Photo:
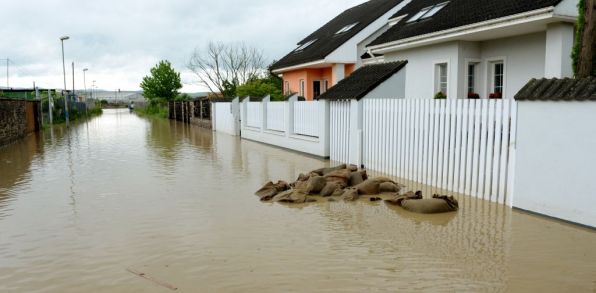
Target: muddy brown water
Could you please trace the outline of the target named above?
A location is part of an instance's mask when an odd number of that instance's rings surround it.
[[[172,292],[164,284],[178,287],[177,292],[456,292],[596,292],[596,235],[595,231],[515,211],[499,205],[459,195],[461,209],[457,214],[415,215],[385,204],[362,201],[351,203],[339,202],[292,206],[262,203],[252,193],[268,179],[294,179],[299,173],[326,165],[325,161],[171,121],[140,118],[123,110],[107,110],[103,115],[89,122],[75,125],[69,130],[55,128],[0,149],[0,292]],[[144,273],[148,280],[130,272]]]

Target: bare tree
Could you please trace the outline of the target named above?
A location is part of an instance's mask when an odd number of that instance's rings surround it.
[[[225,96],[230,96],[235,94],[236,87],[245,83],[252,78],[260,77],[266,73],[265,59],[261,50],[248,46],[243,43],[238,43],[226,44],[219,42],[210,42],[205,49],[195,49],[188,63],[187,67],[196,74],[201,84],[209,88],[210,91],[215,94],[220,93]]]

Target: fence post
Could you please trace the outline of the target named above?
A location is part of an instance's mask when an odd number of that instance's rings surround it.
[[[362,142],[363,110],[363,101],[351,100],[350,103],[350,107],[349,144],[350,142],[349,151],[349,163],[354,164],[358,166],[362,166]]]
[[[298,95],[294,95],[287,99],[285,110],[286,112],[285,118],[286,120],[286,137],[288,137],[293,134],[295,133],[294,128],[294,111],[295,103],[297,100]]]
[[[235,97],[232,101],[231,109],[234,122],[234,131],[235,135],[240,136],[241,132],[240,124],[241,120],[240,107],[240,101],[239,97]]]
[[[261,132],[265,131],[267,128],[267,105],[270,101],[270,95],[268,95],[262,99],[261,104],[262,110],[261,117],[262,115],[261,128]]]
[[[326,100],[318,100],[319,106],[318,113],[321,120],[318,125],[319,129],[318,131],[319,135],[319,139],[324,148],[324,157],[330,157],[330,126],[331,128],[330,119],[330,104],[329,100],[325,99]]]

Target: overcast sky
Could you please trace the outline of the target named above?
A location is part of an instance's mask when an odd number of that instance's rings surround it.
[[[10,58],[10,87],[31,87],[34,80],[39,87],[63,88],[60,36],[67,35],[71,38],[65,42],[68,88],[72,86],[71,61],[75,61],[75,80],[77,88],[83,88],[83,68],[87,67],[87,87],[96,79],[98,88],[107,89],[137,90],[141,80],[155,63],[162,59],[170,60],[176,69],[181,72],[185,92],[207,91],[196,83],[196,78],[185,68],[188,58],[195,47],[204,47],[209,41],[244,42],[261,49],[269,60],[278,59],[294,48],[296,43],[345,9],[363,2],[365,0],[304,0],[296,1],[262,0],[245,1],[239,0],[103,0],[99,1],[67,0],[1,0],[0,59]],[[6,87],[6,66],[4,61],[0,61],[0,86]]]

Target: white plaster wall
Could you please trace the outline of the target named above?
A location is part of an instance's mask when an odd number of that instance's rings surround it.
[[[563,0],[562,2],[558,4],[555,8],[555,13],[556,15],[573,17],[573,18],[577,18],[578,16],[578,11],[577,6],[579,2],[579,0]]]
[[[435,88],[435,63],[442,63],[446,62],[449,64],[448,69],[448,98],[453,98],[457,97],[457,78],[459,70],[458,66],[459,58],[459,46],[457,42],[449,42],[435,45],[389,53],[385,55],[385,62],[404,60],[408,61],[405,79],[405,97],[409,99],[432,99],[436,93]]]
[[[545,71],[545,54],[546,32],[538,33],[482,42],[480,46],[481,55],[484,65],[482,72],[484,76],[482,80],[484,84],[484,92],[480,95],[485,98],[492,91],[489,87],[489,80],[487,64],[492,59],[505,58],[505,93],[504,98],[512,99],[517,92],[532,78],[540,78],[544,77]]]
[[[390,10],[382,16],[373,22],[345,43],[330,54],[325,59],[327,63],[356,63],[360,56],[358,53],[358,44],[373,34],[384,26],[387,26],[389,18],[400,10],[412,0],[405,0]]]
[[[596,118],[596,102],[519,102],[515,174],[513,206],[526,210],[590,226],[596,227]]]
[[[404,68],[382,83],[364,97],[366,99],[405,99],[406,76],[407,64],[405,69]]]
[[[574,28],[573,24],[567,23],[556,23],[548,25],[546,35],[545,78],[558,78],[573,77],[573,73],[572,60],[571,56],[574,42]]]

